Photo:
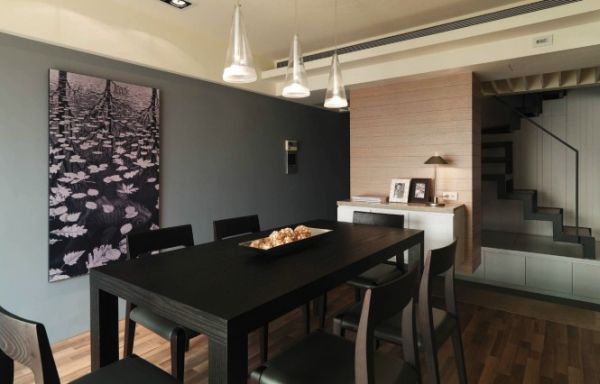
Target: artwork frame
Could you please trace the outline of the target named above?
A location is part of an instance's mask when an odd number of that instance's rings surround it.
[[[400,179],[392,179],[390,183],[389,200],[390,203],[408,203],[411,180],[410,178],[404,178]]]
[[[88,274],[90,269],[125,259],[127,254],[126,234],[159,228],[160,208],[160,91],[156,88],[50,68],[48,82],[49,111],[48,128],[48,218],[49,228],[48,281],[54,282]]]
[[[431,179],[427,178],[415,178],[411,180],[409,196],[409,203],[429,203],[431,196]]]

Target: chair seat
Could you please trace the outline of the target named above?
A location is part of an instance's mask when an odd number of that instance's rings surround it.
[[[361,288],[368,289],[386,283],[402,276],[405,272],[398,269],[396,265],[385,262],[374,267],[348,282],[348,284]]]
[[[77,384],[135,383],[154,384],[170,384],[179,383],[176,379],[164,371],[148,362],[136,356],[132,356],[111,364],[72,382],[72,383]]]
[[[151,330],[167,340],[170,340],[171,334],[174,330],[179,328],[183,329],[187,336],[188,340],[200,334],[196,332],[181,326],[172,321],[160,316],[145,308],[141,307],[136,307],[130,311],[130,319],[139,324]]]
[[[263,384],[355,384],[354,368],[355,348],[353,343],[349,341],[322,331],[317,331],[268,362],[262,367],[252,373],[251,377],[254,381]],[[410,365],[401,360],[379,353],[375,353],[374,357],[375,377],[375,383],[418,383],[418,375]]]
[[[457,325],[456,319],[445,311],[434,307],[432,311],[435,334],[435,339],[438,346],[441,345],[450,336]],[[401,313],[386,320],[376,327],[374,331],[374,336],[378,339],[398,344],[402,344],[402,330],[401,326],[402,320]],[[357,332],[362,303],[359,303],[354,305],[348,310],[336,316],[336,321],[340,322],[341,328]]]

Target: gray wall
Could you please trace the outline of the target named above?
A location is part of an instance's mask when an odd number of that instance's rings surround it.
[[[23,316],[45,322],[52,340],[59,340],[89,329],[88,277],[82,277],[51,284],[47,283],[48,248],[47,201],[47,104],[48,68],[54,68],[155,87],[162,91],[161,226],[192,223],[197,243],[212,239],[212,219],[259,213],[262,227],[267,228],[315,218],[335,218],[337,200],[349,196],[349,124],[347,114],[339,114],[230,88],[0,34],[0,265],[0,305]],[[298,139],[300,146],[298,175],[286,176],[283,169],[284,139]]]

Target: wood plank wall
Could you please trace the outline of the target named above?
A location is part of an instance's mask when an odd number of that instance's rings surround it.
[[[391,178],[433,178],[433,167],[423,164],[430,156],[437,153],[449,161],[449,165],[438,169],[438,191],[458,191],[460,201],[467,205],[467,242],[464,255],[459,255],[459,268],[466,272],[472,271],[480,264],[481,166],[480,156],[481,130],[479,84],[471,72],[434,77],[400,80],[390,83],[363,87],[352,90],[350,119],[351,171],[351,194],[388,194]]]

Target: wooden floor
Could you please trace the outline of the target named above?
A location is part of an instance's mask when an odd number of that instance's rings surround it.
[[[514,296],[478,288],[471,285],[459,285],[458,290],[460,316],[468,375],[470,383],[600,383],[600,313],[585,309]],[[57,344],[52,348],[63,383],[74,380],[89,371],[89,334],[86,333]],[[297,310],[271,323],[270,346],[273,355],[288,347],[303,336],[301,313]],[[141,327],[137,327],[135,353],[166,370],[170,367],[169,344]],[[206,337],[201,336],[194,339],[186,356],[186,383],[206,383],[208,370],[208,346]],[[457,383],[451,344],[447,343],[439,354],[443,383]],[[353,299],[353,292],[347,287],[340,287],[329,294],[329,313],[335,313],[351,303]],[[249,338],[250,368],[258,364],[257,334],[253,333]],[[33,377],[28,370],[18,366],[15,375],[16,383],[33,383]],[[381,349],[393,353],[400,353],[398,347],[383,344]]]

